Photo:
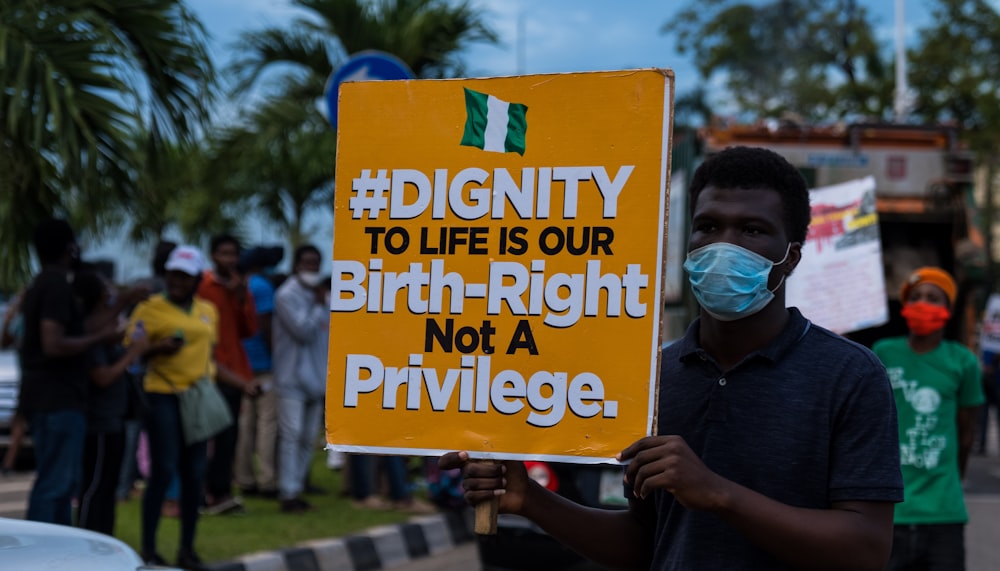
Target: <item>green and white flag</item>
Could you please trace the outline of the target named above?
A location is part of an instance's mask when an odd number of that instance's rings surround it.
[[[477,147],[486,151],[499,152],[516,152],[523,156],[525,149],[525,139],[527,126],[526,119],[527,106],[523,104],[506,102],[494,96],[464,88],[467,114],[467,118],[461,145]]]

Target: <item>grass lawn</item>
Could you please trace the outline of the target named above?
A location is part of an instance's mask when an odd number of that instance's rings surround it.
[[[199,518],[195,542],[196,550],[205,562],[218,562],[251,553],[286,548],[308,540],[345,536],[371,527],[402,522],[412,517],[404,512],[357,509],[352,507],[350,499],[341,495],[342,486],[341,472],[328,469],[325,464],[326,454],[317,450],[311,468],[311,484],[328,490],[326,495],[307,495],[306,499],[317,509],[303,514],[287,514],[280,512],[278,500],[253,498],[244,498],[247,513],[243,515],[203,515]],[[140,512],[141,499],[137,498],[118,504],[115,535],[140,552],[141,517]],[[162,518],[158,532],[158,552],[172,562],[176,553],[179,536],[179,521],[175,518]]]

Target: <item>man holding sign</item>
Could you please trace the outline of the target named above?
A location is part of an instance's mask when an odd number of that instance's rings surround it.
[[[500,496],[500,511],[528,517],[565,544],[600,563],[617,568],[686,569],[882,569],[889,557],[894,503],[902,500],[896,415],[890,385],[882,366],[870,351],[808,322],[796,308],[785,308],[785,281],[798,264],[810,217],[808,190],[800,174],[786,160],[768,150],[734,147],[708,159],[696,172],[690,186],[692,223],[686,271],[702,312],[683,338],[662,353],[657,435],[642,438],[622,451],[617,458],[626,464],[625,485],[631,509],[617,512],[584,508],[553,494],[528,479],[523,464],[514,460],[496,464],[470,462],[468,452],[450,452],[441,458],[442,468],[464,467],[466,499],[474,505]]]

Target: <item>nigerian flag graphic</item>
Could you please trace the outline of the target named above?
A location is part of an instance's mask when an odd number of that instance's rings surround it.
[[[525,149],[525,139],[527,127],[526,118],[527,106],[523,104],[506,102],[494,96],[464,88],[467,114],[464,133],[460,144],[494,152],[516,152],[523,156]]]

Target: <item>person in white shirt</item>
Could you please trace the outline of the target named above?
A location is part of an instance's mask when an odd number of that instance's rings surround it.
[[[276,292],[272,325],[273,359],[272,363],[278,406],[278,450],[279,464],[278,493],[282,512],[297,513],[312,509],[311,505],[301,497],[323,415],[329,331],[329,293],[319,273],[321,258],[319,250],[313,245],[303,245],[296,249],[293,260],[293,273]]]

